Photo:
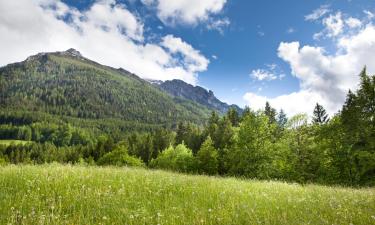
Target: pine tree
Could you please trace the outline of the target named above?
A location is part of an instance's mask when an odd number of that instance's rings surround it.
[[[324,124],[328,122],[329,121],[328,114],[327,115],[326,111],[323,106],[317,103],[314,109],[313,116],[313,123],[318,124]]]

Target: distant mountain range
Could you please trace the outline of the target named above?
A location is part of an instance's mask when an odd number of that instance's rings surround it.
[[[120,124],[124,121],[132,123],[151,125],[172,125],[180,121],[189,121],[200,124],[207,120],[212,109],[224,114],[231,107],[235,107],[238,111],[242,111],[238,106],[226,104],[217,99],[212,92],[198,86],[193,86],[180,80],[164,81],[146,81],[122,68],[118,69],[102,65],[84,57],[76,49],[70,49],[62,52],[42,53],[28,57],[25,61],[11,64],[0,68],[0,116],[5,114],[9,116],[28,113],[34,117],[43,114],[68,118],[77,118],[81,120],[111,120],[111,123]]]

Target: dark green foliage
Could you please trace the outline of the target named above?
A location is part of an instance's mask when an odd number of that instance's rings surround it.
[[[313,123],[318,124],[320,125],[328,122],[329,121],[328,114],[327,115],[326,111],[323,106],[317,103],[314,109],[313,114],[313,120],[312,118]]]

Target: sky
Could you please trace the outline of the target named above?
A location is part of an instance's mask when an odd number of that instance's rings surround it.
[[[242,107],[246,105],[255,110],[262,109],[267,101],[278,110],[282,109],[290,116],[299,113],[311,114],[316,103],[322,104],[331,115],[340,110],[349,89],[355,90],[359,80],[358,75],[365,65],[369,74],[375,74],[375,0],[285,0],[281,1],[269,0],[246,1],[242,0],[35,0],[0,0],[0,66],[24,60],[29,56],[40,52],[61,51],[74,47],[86,57],[106,65],[123,68],[136,74],[142,78],[160,80],[181,79],[189,83],[212,90],[219,99],[231,104],[237,104]]]

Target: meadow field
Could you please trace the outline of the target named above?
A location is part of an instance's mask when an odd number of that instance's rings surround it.
[[[185,224],[375,224],[375,190],[370,188],[357,189],[311,185],[290,184],[281,182],[267,181],[244,180],[232,178],[219,178],[203,176],[186,175],[162,171],[155,171],[143,169],[104,167],[92,167],[51,164],[42,166],[24,165],[12,165],[0,167],[0,224]]]

